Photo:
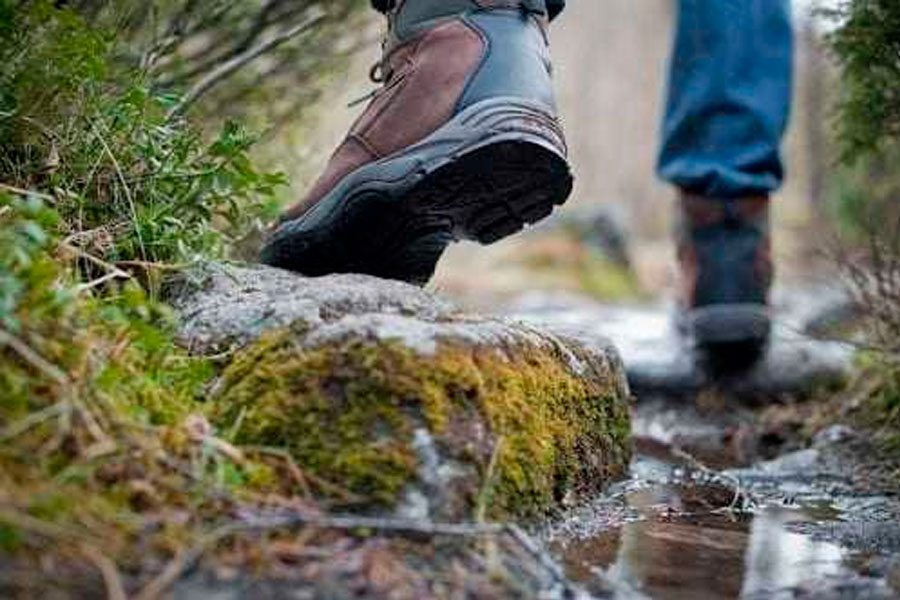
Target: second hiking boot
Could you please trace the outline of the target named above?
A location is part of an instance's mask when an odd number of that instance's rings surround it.
[[[262,259],[264,263],[310,275],[355,272],[423,284],[429,280],[444,249],[452,240],[467,239],[490,244],[548,216],[571,192],[572,182],[563,134],[556,115],[546,30],[549,17],[544,0],[399,0],[378,2],[390,22],[382,60],[373,71],[373,79],[384,83],[330,160],[323,174],[304,200],[288,210],[263,247]]]
[[[681,272],[681,324],[714,366],[725,368],[740,368],[751,365],[764,351],[770,332],[769,294],[773,278],[769,224],[769,198],[713,199],[684,193],[681,198],[681,213],[678,244],[678,255]]]

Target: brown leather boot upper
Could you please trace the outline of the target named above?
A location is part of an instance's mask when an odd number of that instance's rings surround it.
[[[728,304],[767,304],[774,275],[769,228],[769,198],[757,197],[734,199],[711,199],[682,191],[680,199],[680,214],[677,238],[678,263],[680,267],[679,300],[683,309],[688,310],[706,306]]]
[[[383,84],[332,156],[324,171],[303,200],[292,206],[282,217],[282,221],[289,221],[302,215],[326,195],[346,176],[361,167],[391,155],[424,139],[444,125],[456,114],[460,100],[489,53],[490,41],[486,35],[467,21],[462,14],[443,15],[412,27],[403,21],[403,11],[422,11],[426,0],[401,0],[390,12],[391,29],[385,45],[385,58],[373,71],[373,79]],[[468,6],[468,10],[484,11],[499,8],[515,15],[521,8],[522,0],[445,0],[444,4],[429,0],[429,4],[449,12],[451,5]],[[547,21],[539,15],[520,14],[517,18],[532,18],[536,28],[542,29]]]

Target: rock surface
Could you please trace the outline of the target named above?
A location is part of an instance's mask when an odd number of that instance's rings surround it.
[[[236,430],[236,443],[283,447],[304,470],[345,489],[339,500],[358,510],[389,510],[402,517],[462,520],[485,515],[492,518],[535,517],[596,492],[626,472],[630,455],[627,381],[615,350],[607,343],[594,343],[590,351],[575,341],[511,320],[461,314],[453,305],[419,288],[363,276],[343,275],[312,280],[268,267],[213,263],[193,272],[173,289],[171,301],[181,320],[181,343],[199,353],[236,352],[211,395],[215,424],[222,430]]]
[[[764,359],[750,370],[726,379],[712,377],[698,360],[692,347],[675,329],[672,309],[667,307],[630,307],[608,306],[575,295],[535,292],[521,296],[507,312],[526,322],[575,339],[588,347],[613,342],[621,354],[632,390],[643,400],[658,397],[694,396],[703,390],[713,388],[748,397],[770,397],[782,394],[800,394],[826,386],[838,384],[851,372],[853,348],[846,344],[819,340],[811,332],[825,316],[842,303],[842,297],[816,290],[805,294],[793,289],[785,298],[776,301],[773,339]]]

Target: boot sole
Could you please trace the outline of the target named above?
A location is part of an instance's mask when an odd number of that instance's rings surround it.
[[[431,278],[441,254],[452,241],[466,239],[489,245],[549,216],[556,206],[563,204],[571,193],[573,180],[565,157],[557,148],[562,146],[562,136],[554,119],[540,108],[518,100],[494,99],[470,107],[423,142],[349,174],[333,191],[302,217],[284,224],[272,235],[262,252],[262,262],[311,276],[350,272],[361,273],[423,285]]]
[[[687,313],[687,324],[697,347],[714,371],[728,371],[744,369],[753,365],[764,355],[771,333],[771,319],[769,310],[766,306],[757,304],[725,304],[698,308]]]

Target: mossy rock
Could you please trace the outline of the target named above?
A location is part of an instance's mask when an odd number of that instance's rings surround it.
[[[534,517],[595,494],[625,472],[630,456],[627,388],[616,353],[607,346],[591,349],[514,322],[459,314],[447,303],[415,287],[358,276],[337,276],[312,280],[261,267],[218,266],[207,272],[205,281],[175,301],[185,321],[185,343],[211,351],[231,342],[240,345],[209,400],[211,420],[239,446],[265,446],[288,450],[302,472],[329,484],[323,488],[332,500],[361,510],[390,511],[409,517],[450,519]],[[268,305],[267,325],[260,326],[260,303]],[[288,284],[292,297],[282,299]]]

